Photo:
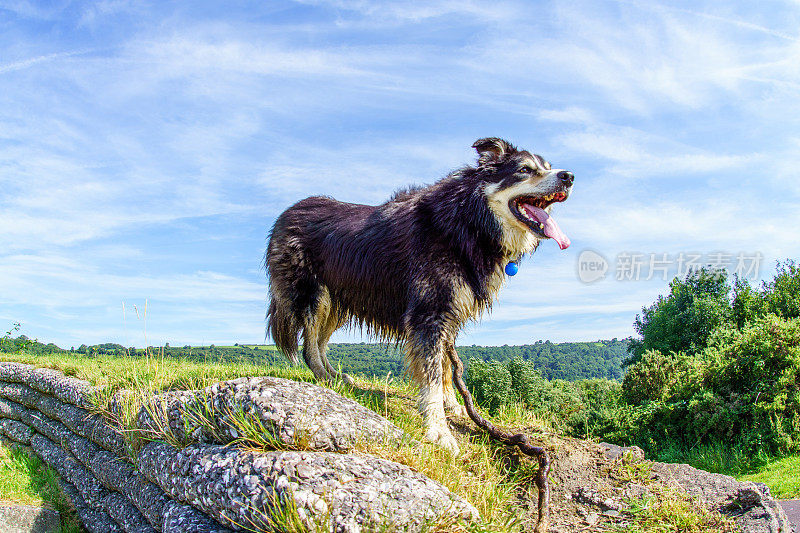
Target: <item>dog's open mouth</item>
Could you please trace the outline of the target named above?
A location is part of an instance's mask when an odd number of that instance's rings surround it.
[[[540,197],[526,196],[520,196],[510,199],[509,207],[513,214],[521,221],[534,233],[542,237],[555,239],[562,251],[570,245],[570,240],[563,232],[555,221],[544,209],[556,202],[562,202],[567,199],[567,194],[563,192],[559,192]]]

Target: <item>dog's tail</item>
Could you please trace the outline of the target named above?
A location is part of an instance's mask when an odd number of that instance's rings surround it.
[[[281,352],[294,364],[298,364],[298,339],[301,328],[297,322],[293,313],[279,305],[273,297],[270,303],[267,315],[267,331]]]

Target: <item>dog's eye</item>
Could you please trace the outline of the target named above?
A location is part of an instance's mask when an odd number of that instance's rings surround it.
[[[531,168],[526,166],[524,166],[520,168],[518,172],[520,173],[527,174],[531,174],[535,171]]]

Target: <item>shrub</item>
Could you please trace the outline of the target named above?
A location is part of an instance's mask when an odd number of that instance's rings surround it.
[[[729,322],[731,318],[731,305],[728,299],[730,289],[725,272],[708,270],[703,268],[689,273],[683,281],[676,277],[670,284],[670,291],[668,295],[659,297],[651,306],[642,308],[642,313],[636,316],[634,328],[643,338],[632,340],[629,346],[630,357],[625,361],[626,366],[635,363],[649,350],[656,350],[663,353],[678,352],[695,353],[705,348],[708,339],[714,329]]]
[[[688,447],[725,442],[739,446],[753,454],[782,455],[800,451],[800,318],[786,319],[771,314],[748,323],[741,329],[731,325],[719,329],[709,338],[709,345],[701,354],[693,355],[647,351],[640,361],[630,367],[622,386],[622,404],[614,424],[608,425],[606,437],[636,443],[652,452],[678,445]]]
[[[783,454],[800,451],[800,318],[787,319],[771,314],[753,321],[741,330],[732,327],[721,329],[716,333],[706,354],[708,365],[705,370],[703,384],[707,392],[696,400],[694,407],[695,422],[708,436],[724,438],[739,437],[754,450],[763,446],[766,452],[772,454]]]
[[[632,405],[639,405],[649,402],[672,402],[682,400],[692,392],[687,389],[699,381],[702,363],[696,356],[672,352],[667,354],[654,350],[648,350],[637,363],[629,367],[622,384],[622,397],[625,402]]]
[[[494,414],[501,406],[509,403],[512,397],[512,379],[507,367],[504,363],[495,361],[490,363],[475,359],[471,359],[465,381],[476,402]]]

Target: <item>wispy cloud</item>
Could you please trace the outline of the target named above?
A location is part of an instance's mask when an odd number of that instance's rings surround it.
[[[574,196],[554,213],[575,244],[564,253],[543,249],[505,291],[493,314],[466,332],[465,342],[524,342],[526,337],[589,338],[630,333],[631,314],[657,295],[663,284],[582,286],[574,277],[575,257],[583,246],[611,255],[624,251],[660,252],[711,247],[762,251],[772,259],[800,254],[792,228],[799,226],[800,189],[795,178],[799,118],[800,54],[796,33],[797,5],[785,4],[766,11],[753,4],[678,6],[630,2],[374,2],[341,0],[237,6],[126,3],[113,1],[97,3],[0,3],[7,16],[0,44],[7,52],[0,73],[0,317],[30,323],[33,335],[70,343],[121,337],[120,302],[152,302],[151,330],[177,342],[223,341],[262,341],[265,283],[258,266],[267,230],[283,207],[314,193],[360,203],[379,203],[401,186],[431,182],[476,157],[469,145],[478,137],[497,134],[544,155],[578,175]]]
[[[71,52],[61,52],[42,55],[25,59],[3,64],[0,64],[0,74],[25,69],[35,65],[87,53],[87,51],[73,51]]]

